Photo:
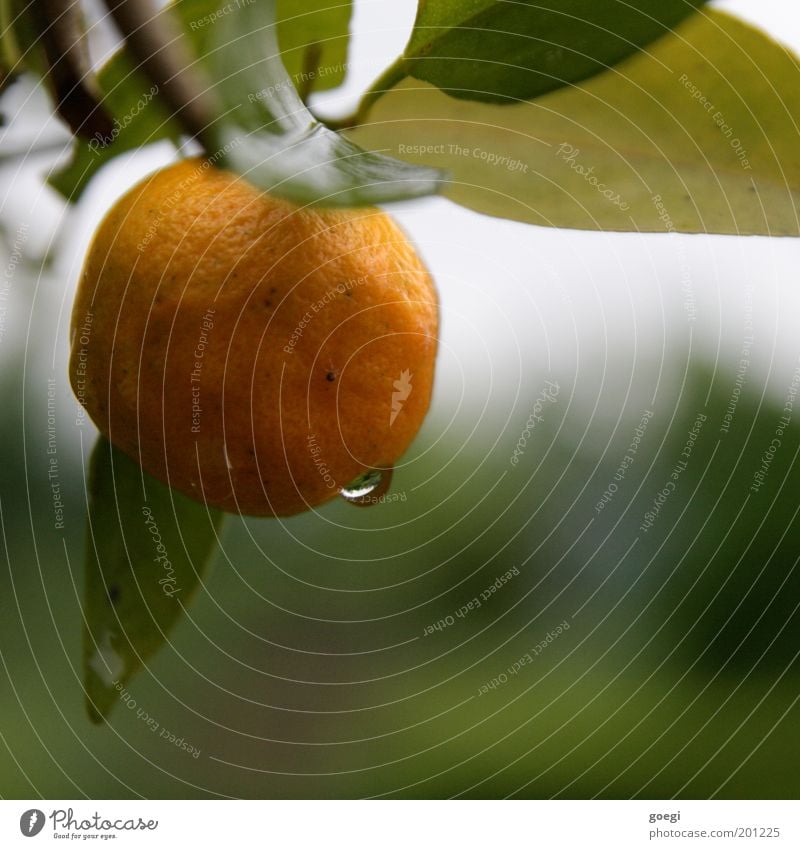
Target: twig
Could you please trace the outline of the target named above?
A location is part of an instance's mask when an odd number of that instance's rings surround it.
[[[90,138],[96,134],[109,135],[113,126],[111,118],[102,105],[100,93],[92,73],[83,35],[79,0],[40,0],[30,5],[32,20],[38,32],[48,66],[48,80],[53,88],[57,111],[76,135]]]
[[[209,153],[209,132],[216,113],[212,101],[195,73],[189,68],[192,59],[182,42],[182,38],[167,11],[159,13],[149,0],[105,0],[106,6],[123,36],[130,51],[150,80],[158,86],[159,93],[187,132],[198,139]]]
[[[343,118],[325,121],[329,128],[336,130],[351,129],[364,123],[372,106],[379,98],[407,76],[404,57],[401,56],[387,68],[381,74],[363,95],[355,111],[350,115]]]

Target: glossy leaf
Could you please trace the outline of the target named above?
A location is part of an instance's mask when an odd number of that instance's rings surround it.
[[[358,143],[381,147],[417,162],[448,168],[452,176],[446,195],[473,210],[535,224],[594,230],[790,235],[799,234],[797,209],[800,199],[800,67],[796,58],[764,34],[725,14],[711,12],[694,16],[650,49],[577,87],[565,88],[530,103],[505,106],[454,101],[430,85],[406,81],[376,103],[367,124],[352,133]]]
[[[225,117],[215,128],[219,150],[224,152],[223,164],[242,174],[259,188],[279,194],[297,203],[333,206],[357,206],[423,196],[438,191],[443,174],[435,169],[417,166],[377,153],[368,152],[318,122],[304,105],[283,66],[277,48],[269,4],[252,4],[243,5],[235,15],[227,15],[215,25],[214,42],[216,49],[209,52],[206,63],[208,76],[217,81],[215,89]]]
[[[451,95],[472,100],[509,102],[535,97],[566,84],[582,80],[609,67],[670,30],[706,0],[524,0],[520,2],[498,0],[421,0],[411,38],[404,53],[402,65],[405,74],[437,85]]]
[[[352,3],[341,0],[276,0],[276,16],[278,23],[278,41],[283,61],[287,72],[304,99],[313,91],[331,89],[341,84],[346,77],[350,21],[352,13]]]
[[[166,642],[170,629],[180,620],[186,605],[197,588],[214,550],[223,513],[191,500],[145,474],[137,464],[101,437],[95,447],[91,461],[85,589],[84,670],[88,714],[93,721],[100,722],[120,699],[120,690],[144,662]]]

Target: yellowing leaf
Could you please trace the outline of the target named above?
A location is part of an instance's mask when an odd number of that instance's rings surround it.
[[[358,143],[418,162],[447,168],[452,176],[445,193],[460,204],[485,213],[536,224],[581,229],[799,235],[798,204],[800,197],[800,68],[796,58],[766,35],[725,14],[700,12],[648,49],[581,85],[553,92],[536,100],[508,106],[456,101],[429,85],[406,80],[375,103],[368,122],[351,133]]]

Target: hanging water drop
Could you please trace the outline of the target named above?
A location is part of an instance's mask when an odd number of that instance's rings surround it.
[[[341,497],[351,504],[364,507],[373,506],[379,503],[381,498],[389,490],[392,480],[393,468],[375,468],[367,471],[352,481],[340,491]]]

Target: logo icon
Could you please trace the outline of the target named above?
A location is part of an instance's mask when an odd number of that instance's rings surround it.
[[[31,809],[24,812],[20,819],[20,829],[23,835],[30,837],[38,835],[44,826],[45,822],[45,815],[40,809]]]
[[[412,375],[408,369],[401,372],[399,379],[393,382],[393,386],[395,390],[392,394],[392,404],[390,416],[390,426],[393,426],[395,420],[402,409],[404,403],[408,398],[412,390],[411,379]]]

